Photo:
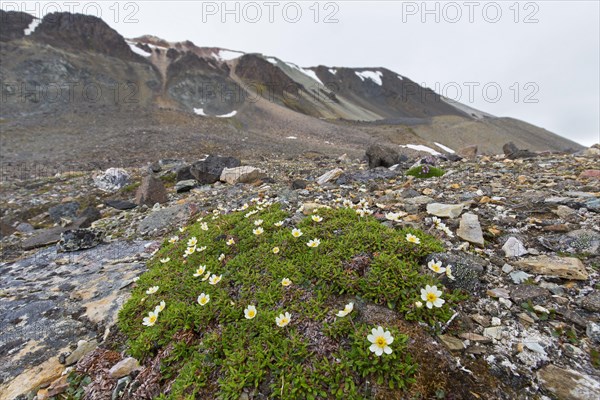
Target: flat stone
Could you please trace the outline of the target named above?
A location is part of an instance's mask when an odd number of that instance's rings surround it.
[[[510,294],[507,288],[495,288],[494,289],[490,289],[486,292],[490,297],[497,298],[506,298],[506,299],[510,298]]]
[[[560,368],[552,364],[550,364],[538,370],[537,375],[538,379],[544,388],[550,392],[559,399],[563,400],[600,399],[600,381],[593,377],[581,373],[571,369],[566,369]]]
[[[506,257],[520,257],[528,253],[527,249],[525,247],[521,241],[514,237],[509,237],[506,241],[502,248],[504,252]]]
[[[136,204],[132,202],[123,200],[117,200],[107,200],[103,203],[112,208],[119,210],[128,210],[137,207],[137,204]]]
[[[317,184],[322,185],[329,182],[337,179],[343,173],[343,169],[337,168],[332,170],[331,170],[322,175],[316,180]]]
[[[102,234],[91,229],[75,229],[73,230],[68,230],[62,233],[61,232],[61,237],[58,243],[58,251],[65,252],[71,252],[95,247],[102,243]]]
[[[520,284],[528,280],[532,275],[526,273],[522,271],[514,271],[510,273],[510,277],[514,284]]]
[[[483,247],[484,243],[483,233],[479,221],[478,216],[474,214],[470,213],[464,213],[461,218],[459,227],[456,233],[460,238],[469,242]]]
[[[168,207],[152,212],[140,222],[137,229],[139,234],[159,234],[171,229],[188,221],[189,218],[194,214],[195,208],[192,204],[178,204],[173,206]]]
[[[541,256],[531,257],[518,262],[516,263],[520,266],[536,274],[556,276],[564,279],[583,280],[587,280],[589,276],[583,263],[578,258],[570,257],[547,256],[543,255]]]
[[[461,214],[464,209],[465,205],[463,204],[449,204],[435,203],[431,203],[427,205],[427,212],[432,215],[439,217],[443,217],[456,218]]]
[[[451,351],[461,351],[465,349],[463,342],[459,339],[455,337],[448,335],[439,335],[438,337],[447,348]]]
[[[535,285],[516,285],[511,288],[510,292],[510,296],[513,301],[519,304],[523,302],[531,301],[535,304],[541,303],[547,300],[551,293],[548,290]]]
[[[564,219],[576,214],[575,210],[567,206],[563,205],[559,205],[555,211],[554,212],[556,215],[563,219]]]
[[[78,343],[77,348],[70,354],[66,357],[65,361],[65,365],[68,366],[74,364],[87,354],[97,348],[98,344],[96,340],[91,341],[81,340]]]
[[[118,379],[128,375],[132,372],[140,368],[139,362],[135,358],[129,357],[120,361],[109,369],[109,376],[114,379]]]
[[[526,313],[523,312],[518,314],[518,318],[523,322],[529,325],[531,325],[535,323],[535,320],[530,316]]]
[[[59,226],[35,231],[32,236],[22,241],[21,245],[24,250],[29,250],[54,244],[60,241],[62,233],[74,229],[78,229],[86,220],[86,218],[79,218],[71,224],[65,227]]]
[[[249,166],[242,166],[240,167],[228,168],[224,168],[220,176],[220,180],[229,184],[244,183],[251,183],[256,181],[266,176],[261,170],[255,167]]]
[[[544,356],[548,356],[545,350],[540,344],[536,342],[527,341],[523,343],[525,347],[534,352],[540,354]]]
[[[461,333],[459,336],[461,339],[468,340],[472,342],[485,344],[487,343],[491,343],[491,339],[488,337],[480,335],[475,333],[469,332],[464,332],[466,333]]]
[[[585,170],[580,173],[579,178],[580,179],[599,180],[600,180],[600,170],[596,170],[590,169],[589,170]]]
[[[502,327],[498,326],[494,326],[492,327],[484,328],[483,335],[489,338],[499,340],[502,336]]]
[[[586,326],[586,334],[590,339],[593,343],[600,344],[600,324],[593,322],[589,322]]]
[[[191,190],[195,187],[196,187],[197,183],[195,179],[191,179],[187,180],[177,181],[174,187],[177,193],[182,193],[187,192]]]

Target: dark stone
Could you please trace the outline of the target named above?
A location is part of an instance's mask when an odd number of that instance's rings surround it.
[[[600,292],[598,291],[594,291],[585,296],[582,302],[582,306],[585,310],[596,313],[600,313]]]
[[[190,167],[190,171],[194,179],[195,179],[201,184],[211,184],[219,181],[223,169],[239,167],[241,164],[240,160],[233,157],[228,157],[214,156],[210,155],[205,160],[196,162]]]
[[[159,179],[151,175],[149,175],[143,178],[141,186],[137,189],[135,203],[139,205],[146,205],[150,207],[157,203],[165,203],[168,201],[167,194],[166,190],[162,181]]]
[[[99,210],[97,208],[93,207],[88,207],[82,211],[79,215],[79,218],[83,218],[84,220],[80,225],[81,228],[85,228],[90,227],[93,222],[101,218],[101,214]]]
[[[60,226],[55,227],[41,230],[37,231],[30,237],[26,239],[21,243],[21,247],[25,250],[28,250],[48,245],[53,244],[59,241],[63,232],[79,228],[86,220],[86,218],[77,218],[73,223],[66,227]]]
[[[8,11],[0,10],[0,41],[7,41],[24,37],[24,32],[35,18],[27,13],[16,11]]]
[[[403,161],[407,161],[409,159],[405,156],[400,154],[394,149],[377,144],[372,144],[366,151],[366,156],[369,168],[384,167],[388,168]]]
[[[534,304],[539,304],[543,303],[547,300],[551,293],[547,289],[534,285],[520,284],[522,285],[515,285],[510,288],[510,296],[513,301],[518,304],[530,301]]]
[[[77,212],[80,206],[79,202],[69,202],[63,203],[49,208],[48,213],[53,222],[58,223],[64,218],[71,220],[77,216]]]
[[[349,183],[353,182],[366,183],[378,179],[390,179],[396,177],[400,172],[390,170],[390,169],[382,167],[377,167],[369,170],[352,173],[348,172],[343,174],[337,179],[336,183],[340,185]]]
[[[190,180],[195,179],[190,170],[191,166],[187,165],[189,166],[184,166],[177,169],[176,172],[176,182]]]
[[[529,158],[536,157],[537,154],[526,149],[520,149],[512,142],[507,142],[503,147],[503,151],[505,155],[508,159],[514,159]]]
[[[89,229],[76,229],[74,230],[68,230],[62,233],[58,245],[58,251],[63,252],[70,252],[92,248],[102,243],[102,234]]]
[[[178,181],[175,185],[175,189],[177,193],[181,193],[188,192],[195,187],[196,187],[197,183],[193,178],[191,179],[184,180],[182,181]]]
[[[293,190],[300,189],[305,189],[307,186],[307,181],[306,181],[302,179],[298,179],[293,181],[291,186]]]
[[[128,210],[137,207],[137,204],[134,203],[129,201],[121,200],[108,200],[104,202],[107,206],[120,210]]]
[[[483,289],[482,277],[484,273],[484,266],[486,262],[478,256],[467,254],[432,253],[426,258],[425,265],[430,261],[434,259],[443,263],[443,267],[447,267],[448,265],[452,265],[452,274],[456,280],[450,280],[444,275],[440,277],[447,288],[452,290],[457,289],[461,289],[466,291],[471,294],[476,294]]]

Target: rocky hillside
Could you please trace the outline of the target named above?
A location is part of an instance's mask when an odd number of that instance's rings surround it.
[[[505,155],[449,161],[444,157],[416,157],[376,145],[366,150],[368,164],[344,155],[282,160],[239,159],[213,156],[188,160],[160,160],[143,167],[92,172],[78,171],[2,180],[2,245],[0,313],[0,353],[2,364],[0,398],[104,398],[179,397],[187,395],[252,399],[305,397],[314,388],[315,398],[335,398],[333,387],[347,398],[583,399],[600,397],[600,191],[599,146],[576,155],[534,154],[507,143]],[[246,343],[252,349],[272,341],[295,349],[319,374],[295,371],[284,359],[295,355],[273,351],[273,361],[287,372],[281,377],[281,370],[243,367],[261,360],[243,351],[244,338],[257,338]],[[244,319],[242,311],[253,292],[245,289],[254,275],[249,264],[263,268],[264,279],[256,281],[257,321]],[[375,355],[367,337],[377,325],[391,332],[390,354]],[[205,263],[224,280],[212,286],[191,275],[200,260],[193,257],[207,257]],[[419,290],[425,283],[435,285],[445,302],[429,308]],[[157,321],[145,327],[142,320],[159,301],[166,301]],[[271,274],[291,274],[291,286],[270,285]],[[285,308],[293,312],[289,326],[277,327],[275,317]],[[206,309],[195,301],[201,290],[211,295]],[[294,260],[294,266],[310,261],[312,268],[290,269],[284,260]],[[297,244],[289,233],[295,226],[305,233]],[[209,353],[210,357],[197,360],[189,348]],[[184,258],[193,237],[199,238],[196,249]],[[214,340],[222,331],[233,347]],[[321,239],[312,249],[304,244],[316,237]],[[196,313],[195,322],[186,326],[186,316]]]
[[[522,121],[496,117],[447,100],[402,75],[384,68],[304,67],[269,56],[211,47],[200,47],[189,41],[174,43],[149,35],[127,40],[96,17],[61,13],[48,14],[41,22],[28,14],[0,11],[3,23],[0,32],[0,74],[3,98],[1,143],[3,159],[10,162],[47,161],[81,161],[83,152],[87,161],[103,163],[111,153],[117,159],[150,161],[146,154],[159,152],[164,157],[183,157],[200,151],[209,152],[207,142],[223,153],[252,149],[265,155],[284,154],[292,155],[321,148],[342,148],[349,153],[356,152],[376,139],[398,144],[426,145],[436,151],[447,152],[435,142],[455,151],[469,145],[478,145],[481,154],[500,154],[503,144],[510,140],[520,147],[536,151],[574,151],[582,149],[578,144]],[[198,135],[189,154],[181,154],[188,150],[191,135]],[[159,138],[162,142],[157,146],[148,136]],[[240,139],[253,145],[240,146]]]

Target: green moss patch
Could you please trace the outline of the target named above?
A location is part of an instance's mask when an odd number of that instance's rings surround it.
[[[245,210],[216,216],[209,215],[180,232],[175,243],[166,241],[149,264],[149,271],[141,277],[119,316],[119,327],[126,336],[131,355],[144,362],[160,358],[162,398],[209,398],[238,399],[243,390],[276,399],[310,399],[325,398],[354,399],[374,397],[373,385],[401,394],[411,385],[418,367],[406,350],[409,337],[400,330],[398,321],[373,318],[367,311],[373,303],[393,310],[392,314],[429,323],[444,322],[451,316],[450,308],[458,297],[444,290],[442,297],[447,301],[442,308],[416,308],[414,303],[420,299],[420,290],[429,284],[443,289],[435,277],[422,273],[420,263],[427,254],[444,250],[436,239],[417,230],[389,228],[372,217],[359,217],[354,209],[318,209],[322,222],[316,222],[310,216],[297,221],[277,205],[259,206],[260,202]],[[392,353],[379,356],[370,351],[367,337],[379,324],[395,338],[390,346]],[[153,326],[143,326],[143,320],[162,300],[166,304]],[[286,312],[292,316],[288,325],[279,327],[275,318]],[[184,258],[188,240],[197,238],[196,251]],[[335,315],[351,301],[355,308],[343,318]],[[249,306],[256,306],[256,317],[247,319],[244,311]],[[409,232],[420,239],[420,244],[409,243],[405,237]],[[207,304],[200,305],[197,298],[203,293],[211,297]],[[311,239],[320,239],[319,247],[306,246]],[[302,236],[296,238],[291,234],[294,228],[302,230]],[[210,284],[212,275],[222,277],[216,284]],[[154,294],[146,294],[148,288],[159,286]],[[193,275],[201,265],[204,270],[200,276]],[[292,280],[289,286],[282,285],[282,279]],[[262,233],[257,232],[259,219]]]
[[[416,177],[416,178],[425,179],[433,177],[439,177],[444,175],[445,171],[442,169],[424,164],[422,165],[416,166],[410,169],[405,174]]]

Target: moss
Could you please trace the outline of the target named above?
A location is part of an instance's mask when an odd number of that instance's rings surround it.
[[[141,182],[134,182],[132,183],[127,185],[122,188],[121,188],[120,192],[130,194],[128,193],[133,193],[137,190],[140,185],[141,187]]]
[[[146,361],[158,356],[161,350],[170,346],[169,357],[161,360],[162,380],[172,388],[162,398],[210,398],[237,399],[243,390],[257,390],[268,398],[295,399],[325,398],[356,399],[370,397],[374,384],[395,392],[397,398],[411,385],[417,366],[405,350],[409,337],[397,329],[393,320],[384,324],[394,337],[393,354],[378,357],[370,352],[367,336],[374,326],[367,323],[360,306],[343,319],[334,316],[349,300],[359,304],[371,302],[391,309],[408,319],[416,319],[433,323],[446,321],[451,314],[450,307],[457,302],[451,293],[443,293],[447,303],[441,308],[415,313],[414,304],[426,284],[440,284],[435,277],[419,273],[421,260],[430,253],[442,251],[443,247],[435,238],[413,229],[392,229],[369,217],[361,218],[351,209],[318,210],[324,221],[318,223],[307,217],[294,226],[289,224],[289,215],[275,204],[260,211],[252,207],[244,211],[210,217],[188,227],[175,244],[165,242],[149,265],[149,270],[138,281],[131,297],[119,314],[119,327],[128,339],[129,352],[136,358]],[[166,301],[166,308],[160,312],[157,323],[151,327],[142,326],[142,319],[161,301]],[[200,265],[206,265],[206,271],[223,276],[219,283],[212,285],[193,274]],[[292,314],[290,325],[281,328],[276,325],[275,318],[284,311]],[[198,250],[186,258],[182,256],[191,237],[197,238]],[[244,319],[244,309],[249,305],[256,305],[258,315],[252,320]],[[406,242],[406,233],[416,234],[421,240],[420,246]],[[196,301],[200,293],[210,294],[210,302],[202,307]],[[262,219],[263,234],[257,235],[253,233],[257,219]],[[322,243],[316,248],[309,248],[305,243],[317,237]],[[296,239],[290,234],[293,227],[300,229],[304,234]],[[289,278],[293,283],[288,288],[281,285],[282,278]],[[149,295],[145,291],[152,286],[160,286],[156,293]],[[288,221],[282,228],[273,225],[280,220]],[[276,245],[280,250],[277,255],[271,251]],[[236,243],[227,245],[230,238]]]
[[[406,172],[407,175],[413,176],[417,178],[425,179],[433,177],[439,177],[444,175],[445,171],[442,169],[424,164],[422,165],[413,167]]]

